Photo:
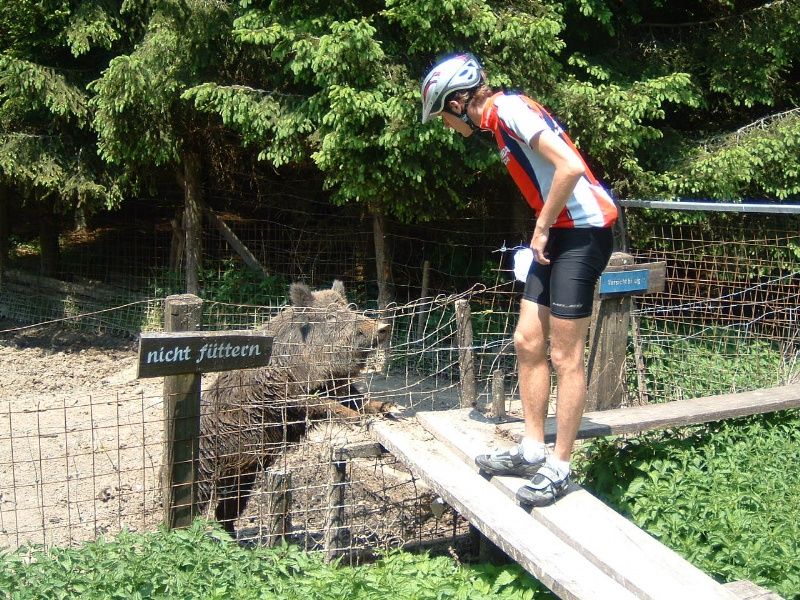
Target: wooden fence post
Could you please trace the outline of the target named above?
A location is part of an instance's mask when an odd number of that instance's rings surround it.
[[[265,474],[265,487],[268,494],[268,511],[267,515],[268,521],[267,527],[268,535],[267,546],[274,546],[291,532],[291,509],[292,494],[291,473],[284,470],[268,470]]]
[[[430,312],[431,304],[424,308],[422,304],[429,294],[430,268],[430,260],[423,260],[422,271],[421,289],[420,296],[420,304],[418,308],[416,331],[416,337],[421,340],[424,335],[427,317]]]
[[[505,380],[504,382],[505,372],[501,369],[496,369],[492,375],[492,385],[491,389],[492,393],[492,402],[491,417],[498,419],[505,419],[506,415],[505,404]]]
[[[328,470],[328,481],[326,511],[324,535],[324,545],[327,561],[332,561],[341,553],[346,544],[344,528],[345,524],[345,488],[347,481],[347,463],[339,449],[331,449],[331,460]]]
[[[461,382],[460,388],[461,396],[461,404],[462,408],[474,407],[477,399],[473,346],[473,333],[471,321],[471,313],[468,300],[462,299],[455,302],[457,329],[457,341],[459,352],[459,362]]]
[[[586,411],[602,410],[619,407],[623,404],[626,393],[625,369],[631,301],[631,297],[626,295],[607,298],[597,298],[594,304],[591,325],[591,349],[587,365],[588,392],[586,406]],[[616,267],[633,263],[633,256],[622,253],[614,253],[608,263],[608,267]]]
[[[197,513],[196,505],[198,480],[197,463],[199,451],[201,375],[196,373],[165,376],[163,389],[165,430],[164,443],[164,457],[162,469],[162,485],[165,523],[168,528],[187,527]],[[166,297],[164,313],[164,328],[166,332],[194,331],[200,328],[202,310],[202,299],[190,294]]]
[[[636,265],[632,256],[621,252],[614,252],[602,277],[595,298],[589,336],[589,354],[587,362],[588,389],[586,407],[586,412],[616,408],[623,405],[626,395],[626,372],[625,367],[632,300],[632,295],[661,291],[664,287],[666,263],[660,262]]]

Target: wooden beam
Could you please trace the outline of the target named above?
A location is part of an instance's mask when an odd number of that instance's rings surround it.
[[[204,213],[212,224],[219,230],[223,237],[233,249],[242,259],[249,268],[255,272],[263,276],[268,276],[268,271],[256,258],[245,245],[219,216],[218,216],[206,205],[202,203],[202,208]]]
[[[638,598],[656,600],[682,598],[726,599],[732,600],[736,597],[706,574],[578,486],[573,484],[566,496],[551,506],[533,509],[530,514],[539,523],[608,576]],[[454,418],[454,411],[422,412],[417,415],[418,422],[437,439],[425,448],[445,446],[459,456],[464,463],[474,469],[474,457],[490,448],[509,445],[509,440],[497,434],[496,427],[476,411],[470,413],[462,410],[460,419]],[[509,477],[494,477],[490,480],[495,488],[511,499],[519,487],[525,483],[524,479]],[[476,487],[469,492],[476,496],[484,492]],[[593,598],[615,598],[596,593]],[[392,443],[386,439],[381,442],[388,446]]]
[[[746,392],[713,396],[633,407],[587,413],[583,415],[577,439],[585,439],[613,435],[638,433],[650,430],[685,426],[800,407],[800,383]],[[521,438],[524,427],[521,421],[497,425],[499,429],[514,439]],[[549,417],[545,425],[546,441],[551,442],[555,439],[556,424],[555,417]]]
[[[342,461],[360,458],[377,458],[386,454],[386,450],[378,442],[353,442],[333,449],[333,461]]]
[[[413,472],[495,544],[561,598],[565,600],[576,600],[606,598],[617,600],[631,600],[639,598],[599,569],[551,531],[528,515],[523,509],[479,475],[455,455],[412,422],[400,423],[378,421],[372,424],[371,430],[381,444],[407,465]]]

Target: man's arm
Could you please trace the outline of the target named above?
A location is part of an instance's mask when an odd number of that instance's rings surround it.
[[[530,245],[533,250],[535,259],[541,264],[549,264],[549,260],[544,255],[544,249],[547,242],[549,229],[562,211],[579,180],[585,171],[583,162],[565,142],[550,130],[545,130],[532,138],[530,143],[531,147],[554,165],[555,171],[552,184],[542,210],[537,217],[536,224]]]

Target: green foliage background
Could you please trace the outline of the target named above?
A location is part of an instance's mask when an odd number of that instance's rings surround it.
[[[553,109],[612,189],[625,197],[762,198],[781,200],[796,196],[800,188],[800,114],[797,109],[800,6],[794,1],[715,0],[703,3],[684,1],[535,0],[493,1],[350,0],[343,2],[176,0],[0,0],[0,181],[25,200],[50,203],[62,210],[119,206],[132,192],[157,194],[165,172],[178,167],[187,153],[198,153],[205,165],[222,167],[234,156],[260,162],[264,167],[315,173],[331,203],[354,203],[410,221],[430,219],[479,202],[504,174],[492,150],[461,139],[439,125],[419,125],[419,81],[438,55],[471,48],[484,60],[491,84],[522,89]]]

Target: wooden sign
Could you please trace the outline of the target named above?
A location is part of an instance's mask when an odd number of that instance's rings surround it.
[[[632,256],[621,253],[614,253],[607,267],[601,275],[599,283],[596,289],[596,294],[601,298],[622,295],[627,296],[660,292],[664,289],[666,274],[666,261],[634,264]]]
[[[138,378],[167,376],[191,373],[201,373],[259,367],[268,364],[272,349],[273,338],[262,331],[240,330],[230,331],[142,333],[140,337],[138,369]]]
[[[648,291],[650,270],[646,269],[635,269],[637,270],[610,272],[601,273],[599,294],[631,293]]]

